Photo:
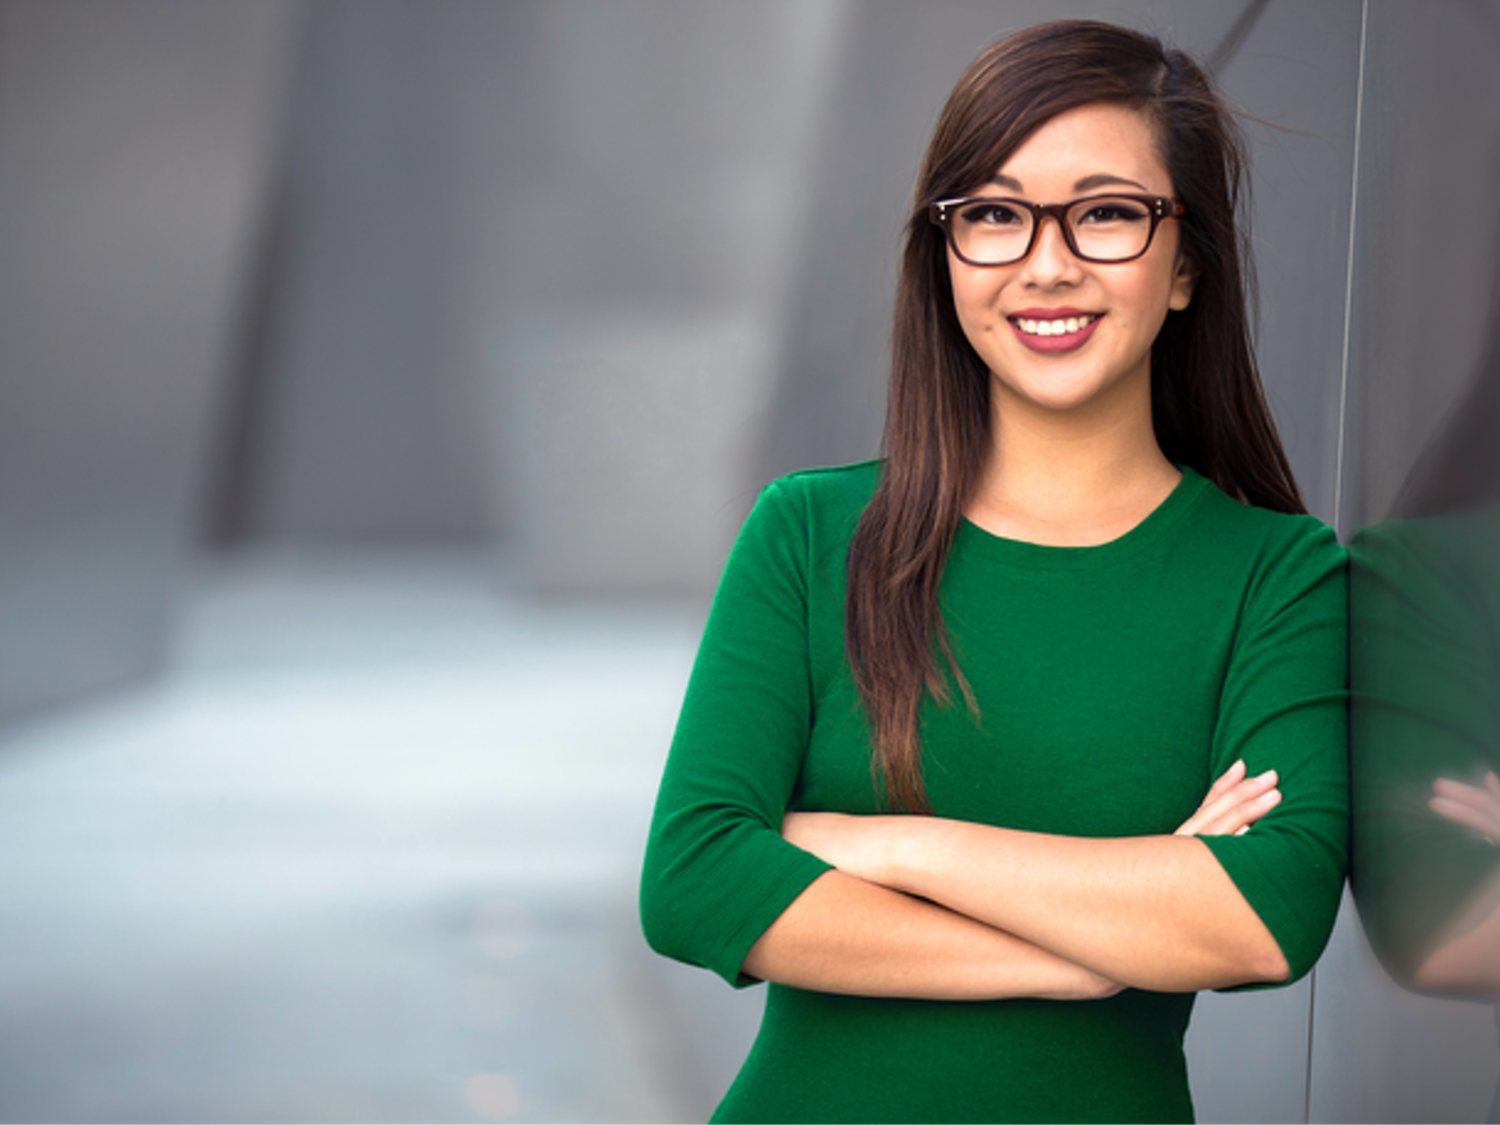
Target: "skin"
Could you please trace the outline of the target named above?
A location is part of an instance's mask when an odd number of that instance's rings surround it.
[[[1107,542],[1133,527],[1171,491],[1181,475],[1158,448],[1150,421],[1150,348],[1169,312],[1189,306],[1195,273],[1179,252],[1180,231],[1176,221],[1162,221],[1145,255],[1128,263],[1087,263],[1071,255],[1056,222],[1044,221],[1028,258],[1006,267],[973,267],[948,254],[956,314],[968,340],[991,371],[991,447],[979,488],[966,514],[988,531],[1028,541],[1073,546]],[[1059,115],[1036,130],[997,173],[1005,179],[973,190],[1058,202],[1116,187],[1120,190],[1172,196],[1172,182],[1160,159],[1152,127],[1138,111],[1116,106],[1093,104]],[[1086,345],[1074,352],[1043,355],[1027,349],[1006,317],[1021,309],[1071,307],[1104,314]],[[1117,182],[1078,190],[1079,181],[1100,175]]]
[[[1290,969],[1274,939],[1196,833],[1243,832],[1279,800],[1274,776],[1246,780],[1238,763],[1214,784],[1198,813],[1171,836],[1091,839],[1032,833],[938,818],[799,813],[786,817],[784,835],[837,867],[814,882],[759,939],[744,963],[746,973],[806,988],[867,994],[970,999],[1017,996],[1075,999],[1109,996],[1126,986],[1177,992],[1288,978]],[[1055,223],[1047,221],[1027,259],[1003,267],[972,267],[949,255],[955,307],[966,337],[991,370],[992,446],[966,516],[993,534],[1055,545],[1093,545],[1124,535],[1164,499],[1181,475],[1158,448],[1150,417],[1150,346],[1167,315],[1191,301],[1194,271],[1180,253],[1177,223],[1162,222],[1146,255],[1127,263],[1086,263],[1071,255]],[[1149,121],[1132,109],[1098,103],[1069,111],[1040,126],[996,172],[1000,185],[975,185],[975,193],[1016,195],[1042,202],[1062,202],[1109,186],[1078,188],[1084,178],[1107,176],[1124,190],[1174,194]],[[1024,347],[1007,317],[1022,309],[1076,307],[1104,314],[1088,342],[1074,352],[1043,355]]]

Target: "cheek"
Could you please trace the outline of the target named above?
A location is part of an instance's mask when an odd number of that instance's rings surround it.
[[[1129,310],[1132,316],[1144,326],[1159,328],[1167,313],[1172,294],[1173,284],[1166,264],[1152,262],[1152,268],[1140,270],[1132,276],[1117,278],[1112,296],[1114,305],[1121,312]]]
[[[986,306],[982,299],[973,294],[955,291],[954,308],[960,328],[971,347],[982,354],[987,346],[986,341],[994,328],[995,316],[986,314]]]
[[[955,268],[950,258],[950,282],[957,319],[972,343],[976,336],[1000,321],[995,309],[1000,287],[998,279],[960,264]]]

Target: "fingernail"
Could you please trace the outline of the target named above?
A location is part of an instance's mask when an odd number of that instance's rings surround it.
[[[1254,780],[1258,781],[1275,780],[1278,772],[1274,769],[1270,769],[1257,776]]]

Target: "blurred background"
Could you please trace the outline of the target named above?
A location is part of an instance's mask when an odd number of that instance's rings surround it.
[[[0,0],[0,1119],[21,1121],[638,1121],[703,1119],[744,1057],[761,998],[650,954],[637,930],[635,888],[646,823],[710,595],[730,541],[761,484],[786,470],[877,455],[897,237],[926,135],[957,73],[990,40],[1043,18],[1098,16],[1159,34],[1207,61],[1242,114],[1254,155],[1253,235],[1262,286],[1258,338],[1267,391],[1309,506],[1353,546],[1356,871],[1332,945],[1313,975],[1286,990],[1200,997],[1188,1046],[1202,1121],[1491,1121],[1500,1063],[1500,903],[1483,773],[1500,758],[1500,554],[1494,516],[1500,435],[1499,5],[1493,0],[1117,0],[756,0]],[[1428,807],[1438,778],[1467,813]]]

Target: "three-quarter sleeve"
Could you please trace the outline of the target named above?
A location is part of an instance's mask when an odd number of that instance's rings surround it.
[[[642,926],[649,945],[661,954],[711,969],[737,988],[756,982],[739,971],[746,954],[769,925],[829,864],[783,840],[779,830],[803,762],[811,725],[812,695],[808,649],[808,536],[805,504],[794,478],[778,478],[762,488],[733,545],[713,599],[670,748],[647,841],[639,902]]]
[[[1223,685],[1212,750],[1214,777],[1243,757],[1248,777],[1275,768],[1283,801],[1242,835],[1200,836],[1276,940],[1291,970],[1286,982],[1240,985],[1235,989],[1277,987],[1305,976],[1325,947],[1337,914],[1348,864],[1348,725],[1347,554],[1329,527],[1309,515],[1289,522],[1287,539],[1268,545],[1265,561],[1246,595]]]

